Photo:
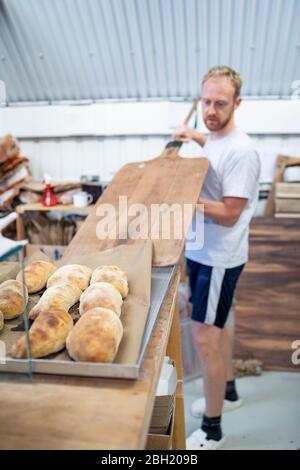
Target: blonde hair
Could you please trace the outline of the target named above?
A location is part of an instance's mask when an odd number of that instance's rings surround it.
[[[204,76],[202,80],[202,86],[208,79],[218,77],[224,77],[228,78],[231,82],[235,90],[234,98],[236,98],[240,96],[241,89],[242,85],[242,80],[239,73],[227,66],[215,66],[210,69]]]

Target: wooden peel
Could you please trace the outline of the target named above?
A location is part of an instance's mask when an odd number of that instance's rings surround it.
[[[179,137],[174,140],[170,142],[166,145],[165,149],[161,155],[161,157],[173,157],[178,156],[179,151],[181,147],[184,142]],[[193,101],[192,107],[186,117],[182,123],[182,125],[187,125],[197,108],[198,103],[200,99],[200,97],[196,97]]]
[[[143,162],[129,163],[123,166],[116,174],[97,202],[94,209],[88,217],[71,242],[65,252],[64,257],[74,254],[84,254],[96,251],[102,251],[123,244],[135,243],[133,239],[128,235],[128,228],[135,216],[134,214],[123,217],[127,210],[119,205],[119,196],[126,197],[127,208],[141,206],[145,208],[145,212],[140,214],[139,223],[141,227],[146,227],[146,237],[153,241],[153,266],[169,266],[177,263],[183,249],[185,237],[185,233],[180,237],[175,237],[175,226],[178,227],[179,222],[175,223],[175,217],[170,217],[170,237],[164,237],[162,231],[161,214],[157,212],[152,213],[153,207],[164,205],[171,207],[175,204],[183,210],[186,204],[194,207],[198,200],[208,169],[208,160],[204,158],[182,158],[177,155],[183,142],[179,139],[169,143],[162,153],[156,158]],[[108,204],[113,207],[112,222],[117,219],[118,232],[123,236],[115,235],[115,224],[111,224],[109,236],[102,238],[98,237],[96,229],[101,217],[100,210]],[[197,99],[183,122],[186,126],[197,106]],[[155,226],[161,227],[158,236],[152,236],[151,230]],[[192,212],[184,219],[187,226],[192,219]]]

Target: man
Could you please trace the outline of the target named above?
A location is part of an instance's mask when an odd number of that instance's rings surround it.
[[[249,224],[254,212],[258,197],[260,166],[259,157],[249,137],[235,126],[234,113],[241,103],[240,93],[242,82],[238,73],[228,67],[213,67],[203,78],[201,99],[203,120],[210,133],[206,136],[185,126],[181,126],[176,129],[174,136],[184,141],[194,140],[203,147],[202,155],[210,161],[210,167],[198,202],[204,206],[204,247],[200,250],[186,249],[187,267],[190,280],[194,342],[201,360],[203,376],[205,400],[197,400],[192,407],[193,413],[197,415],[203,414],[202,426],[187,439],[187,448],[204,450],[217,449],[225,442],[221,427],[221,419],[224,397],[227,408],[238,406],[240,402],[236,391],[232,367],[232,355],[230,339],[225,325],[229,312],[238,279],[248,258],[248,240]]]

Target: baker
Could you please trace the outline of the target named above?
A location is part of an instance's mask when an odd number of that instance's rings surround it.
[[[212,450],[221,446],[225,438],[222,432],[221,423],[222,409],[233,409],[241,404],[236,389],[232,366],[232,349],[226,323],[239,277],[248,259],[248,244],[249,224],[254,212],[258,198],[260,167],[259,157],[249,136],[235,125],[234,112],[240,105],[242,80],[237,72],[226,66],[213,67],[203,78],[201,102],[203,120],[209,131],[208,137],[186,126],[178,126],[173,136],[187,142],[192,140],[203,147],[202,154],[210,163],[208,173],[198,202],[204,210],[204,229],[203,248],[197,249],[188,241],[186,247],[187,268],[190,282],[192,308],[192,325],[194,342],[202,364],[202,368],[205,398],[196,400],[192,406],[192,413],[197,416],[203,416],[201,426],[187,440],[187,449]],[[194,222],[199,219],[195,216],[190,231],[199,229]],[[192,233],[188,234],[187,240],[192,239]]]

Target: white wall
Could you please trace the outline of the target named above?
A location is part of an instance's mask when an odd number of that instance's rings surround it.
[[[55,179],[79,179],[81,174],[88,175],[100,175],[101,179],[105,181],[110,180],[113,174],[123,165],[129,162],[146,160],[154,157],[160,154],[167,140],[165,136],[150,137],[136,136],[121,137],[79,137],[52,139],[19,140],[22,150],[22,155],[30,155],[30,160],[31,168],[36,179],[41,179],[46,171]]]
[[[104,181],[110,180],[113,174],[123,165],[129,162],[147,160],[159,155],[169,139],[165,136],[129,136],[127,137],[80,137],[53,139],[20,139],[22,154],[29,156],[32,173],[36,179],[41,179],[45,172],[51,174],[54,179],[79,179],[82,174],[91,175],[100,175]],[[300,156],[300,136],[269,136],[255,135],[253,138],[260,154],[262,163],[262,169],[261,182],[271,182],[274,175],[276,154],[281,153],[289,155]],[[201,156],[201,148],[193,144],[185,144],[179,153],[183,156]]]
[[[84,105],[38,106],[0,108],[0,135],[10,132],[19,139],[23,155],[29,155],[33,175],[37,179],[41,179],[46,171],[56,179],[77,179],[83,174],[99,174],[106,182],[124,163],[144,160],[158,156],[169,140],[172,130],[186,115],[190,107],[188,103],[148,102],[146,103],[111,103]],[[272,180],[277,153],[300,156],[300,100],[264,100],[258,101],[244,101],[236,115],[237,125],[253,136],[262,159],[262,181],[267,182]],[[192,156],[201,156],[201,149],[194,143],[182,146],[181,155]],[[197,128],[201,131],[206,131],[199,112]]]

